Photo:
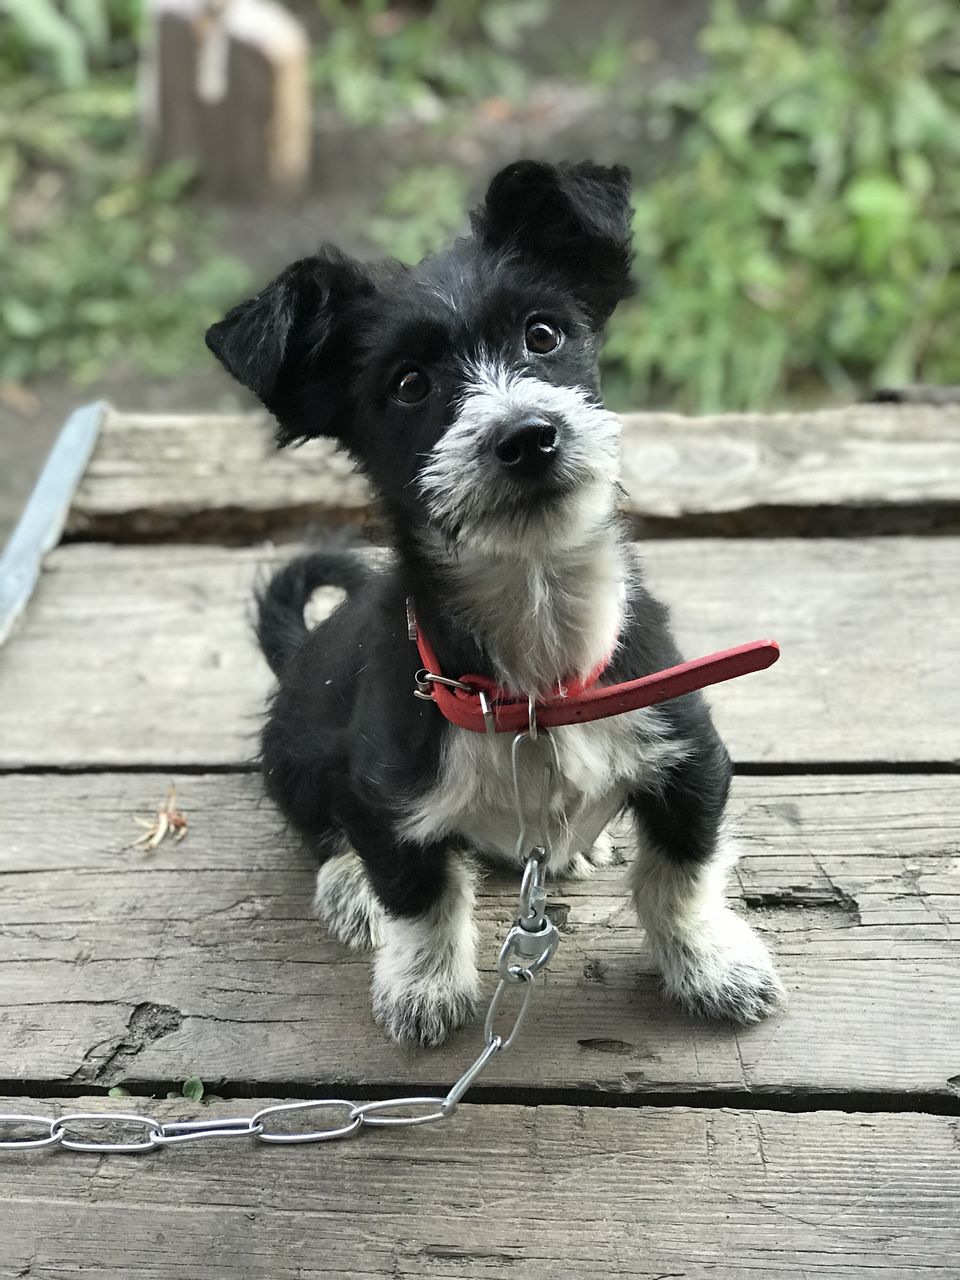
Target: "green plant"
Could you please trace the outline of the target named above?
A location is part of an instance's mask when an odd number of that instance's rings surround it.
[[[203,356],[201,331],[246,284],[249,275],[238,261],[216,251],[216,222],[183,199],[194,175],[182,164],[148,174],[141,153],[133,79],[143,0],[0,0],[0,379],[19,381],[62,370],[88,381],[113,362],[167,376]]]
[[[168,1092],[167,1097],[171,1099],[184,1098],[194,1102],[201,1102],[205,1095],[205,1089],[202,1081],[199,1077],[191,1076],[185,1080],[179,1092]]]
[[[179,1090],[168,1091],[165,1097],[169,1100],[180,1100],[185,1099],[192,1102],[205,1104],[222,1100],[221,1096],[208,1092],[199,1076],[191,1076],[184,1081]],[[122,1086],[113,1086],[107,1092],[107,1096],[116,1099],[131,1097],[130,1091]]]
[[[465,211],[469,186],[461,170],[448,165],[412,167],[392,184],[385,194],[380,213],[369,221],[366,227],[367,236],[388,255],[409,263],[415,263],[425,255],[438,249],[449,236],[465,224]]]
[[[142,0],[64,0],[59,4],[54,0],[0,0],[0,74],[34,71],[45,75],[62,88],[76,88],[88,81],[92,65],[111,65],[117,46],[122,48],[136,37],[141,19]]]
[[[960,309],[960,34],[955,0],[768,0],[745,11],[733,0],[716,0],[701,42],[707,68],[697,81],[658,92],[654,120],[677,144],[664,172],[636,199],[635,230],[641,297],[622,312],[612,329],[606,352],[606,368],[633,402],[667,399],[701,411],[758,407],[781,396],[913,380],[960,381],[960,355],[955,318]]]
[[[314,77],[318,88],[345,118],[358,125],[385,124],[400,113],[434,116],[439,100],[456,98],[471,103],[491,95],[517,97],[527,85],[527,76],[517,55],[525,34],[541,25],[550,13],[550,0],[434,0],[428,13],[402,12],[385,0],[363,0],[357,5],[344,0],[315,0],[329,28],[314,57]]]
[[[178,165],[150,176],[144,171],[136,139],[135,99],[129,75],[99,76],[83,89],[52,92],[44,82],[23,78],[0,89],[0,299],[0,378],[17,381],[64,369],[84,381],[97,376],[109,362],[119,362],[158,375],[170,375],[202,354],[201,329],[247,284],[247,271],[235,260],[215,251],[216,225],[181,200],[193,173]]]

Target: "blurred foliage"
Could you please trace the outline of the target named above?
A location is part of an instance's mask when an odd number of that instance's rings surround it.
[[[388,0],[314,0],[330,31],[318,46],[314,61],[315,84],[344,118],[358,125],[386,124],[400,113],[429,120],[437,116],[441,100],[455,98],[470,104],[488,96],[519,97],[529,82],[520,56],[524,39],[544,23],[551,12],[551,0],[435,0],[427,13],[398,8]]]
[[[39,374],[65,370],[80,379],[94,379],[110,361],[168,376],[205,356],[199,334],[247,284],[247,272],[238,261],[215,252],[216,224],[181,200],[193,174],[181,165],[151,175],[145,168],[139,141],[133,64],[139,5],[132,0],[76,0],[59,8],[44,0],[0,0],[0,379],[23,381]],[[61,23],[71,36],[51,36]]]
[[[960,36],[956,0],[768,0],[742,10],[734,0],[717,0],[702,38],[705,72],[692,83],[667,86],[656,95],[654,123],[675,142],[661,176],[636,198],[635,231],[640,298],[619,313],[605,352],[607,368],[634,403],[669,401],[697,411],[758,407],[792,394],[804,396],[824,386],[845,393],[868,384],[960,381]]]
[[[462,170],[449,165],[421,165],[409,169],[388,188],[379,213],[364,226],[367,236],[389,255],[408,263],[415,263],[444,244],[453,234],[465,226],[470,184]]]
[[[87,82],[92,66],[114,66],[132,58],[141,20],[142,0],[29,0],[0,0],[0,35],[2,39],[2,67],[6,75],[16,72],[35,72],[62,88],[77,88]]]
[[[578,53],[579,75],[638,115],[663,146],[659,175],[636,195],[635,233],[640,294],[615,316],[604,358],[606,385],[624,403],[669,403],[698,411],[760,407],[778,400],[817,399],[883,382],[960,382],[960,34],[956,0],[716,0],[702,37],[703,75],[641,96],[627,34],[612,28]],[[114,360],[165,375],[205,357],[197,335],[248,284],[241,264],[216,252],[216,222],[185,198],[193,176],[182,166],[149,175],[140,152],[133,73],[143,0],[0,0],[0,379],[20,380],[59,368],[89,379]],[[381,0],[301,0],[312,4],[330,31],[315,53],[317,95],[355,125],[386,125],[400,117],[430,121],[493,96],[521,101],[530,84],[522,49],[550,17],[551,0],[440,0],[427,12]],[[412,262],[460,229],[473,178],[450,164],[407,167],[366,231],[383,250]]]

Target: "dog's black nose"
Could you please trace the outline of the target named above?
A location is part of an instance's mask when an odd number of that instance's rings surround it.
[[[503,466],[518,474],[539,475],[544,473],[556,457],[558,449],[556,428],[544,418],[536,415],[531,415],[501,427],[494,445],[494,453]]]

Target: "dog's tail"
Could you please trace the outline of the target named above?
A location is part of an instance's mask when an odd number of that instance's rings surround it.
[[[265,586],[258,589],[256,594],[257,606],[256,634],[264,655],[275,675],[281,675],[289,659],[309,632],[304,616],[304,608],[312,592],[322,586],[334,586],[351,593],[363,585],[372,572],[358,552],[338,549],[333,551],[318,551],[298,557],[277,571]]]

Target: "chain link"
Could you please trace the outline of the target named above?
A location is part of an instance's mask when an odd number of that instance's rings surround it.
[[[0,1150],[33,1150],[57,1146],[79,1152],[138,1154],[168,1146],[219,1138],[252,1138],[262,1143],[295,1144],[323,1142],[352,1137],[365,1127],[409,1127],[437,1122],[452,1116],[464,1095],[493,1057],[512,1047],[528,1011],[539,975],[552,958],[559,941],[559,931],[546,914],[545,864],[550,854],[548,815],[557,779],[556,748],[547,730],[536,731],[517,733],[511,751],[514,798],[519,831],[518,852],[524,864],[517,916],[502,945],[497,964],[499,979],[484,1022],[484,1047],[444,1097],[414,1096],[359,1103],[333,1098],[269,1105],[249,1117],[160,1122],[152,1116],[126,1112],[75,1112],[52,1118],[35,1114],[0,1112]],[[530,841],[520,787],[520,756],[529,749],[542,769],[538,840]],[[267,1128],[271,1117],[325,1110],[344,1111],[343,1124],[288,1132]],[[523,988],[511,1026],[504,1007],[511,989]],[[40,1137],[2,1137],[27,1126],[40,1130]],[[90,1125],[108,1131],[99,1137],[89,1134]],[[508,1033],[496,1030],[501,1015],[505,1017]],[[78,1131],[77,1125],[87,1125],[88,1132]],[[143,1136],[131,1137],[138,1128]]]

